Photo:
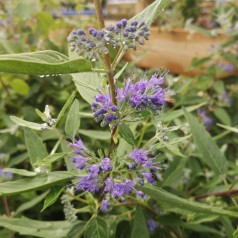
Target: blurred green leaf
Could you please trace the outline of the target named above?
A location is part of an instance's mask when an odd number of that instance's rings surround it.
[[[216,117],[223,123],[227,125],[231,125],[231,119],[229,115],[226,111],[226,110],[222,108],[218,108],[213,111],[213,112]]]
[[[14,218],[0,217],[0,224],[1,226],[17,232],[21,235],[28,235],[36,237],[40,237],[47,238],[52,237],[57,238],[61,238],[65,237],[68,232],[71,228],[73,224],[67,221],[39,221],[26,218]]]
[[[149,186],[147,185],[143,186],[135,185],[136,189],[140,190],[146,194],[157,200],[161,203],[163,203],[173,207],[182,209],[184,211],[189,211],[199,213],[204,213],[221,215],[234,217],[238,217],[238,213],[237,212],[225,210],[218,207],[214,207],[210,206],[200,203],[187,200],[183,198],[179,197],[160,188],[153,186]]]
[[[63,184],[68,181],[72,179],[73,175],[70,173],[66,171],[54,171],[56,172],[51,172],[47,174],[43,174],[36,176],[32,178],[26,178],[19,180],[2,183],[0,185],[0,196],[17,194],[19,193],[39,190],[47,188],[54,186],[58,184]]]
[[[6,172],[10,172],[11,173],[20,175],[28,177],[36,176],[37,174],[37,173],[30,171],[22,169],[12,168],[4,168],[5,173]]]
[[[81,134],[94,139],[107,140],[109,140],[111,136],[111,135],[109,131],[105,131],[91,130],[86,130],[80,129],[79,132],[79,134]]]
[[[30,158],[30,162],[33,168],[35,168],[38,163],[44,158],[48,156],[48,153],[45,146],[40,138],[35,132],[28,128],[24,128],[25,140],[28,153],[28,154]]]
[[[233,132],[236,133],[238,133],[238,128],[236,127],[231,127],[226,125],[218,124],[217,123],[218,126]]]
[[[16,209],[15,213],[16,215],[23,212],[24,211],[29,209],[33,207],[42,201],[47,195],[49,191],[45,191],[47,192],[40,194],[42,195],[36,195],[36,197],[22,204]]]
[[[28,121],[25,120],[15,116],[10,116],[10,119],[15,123],[20,126],[26,127],[29,128],[36,130],[42,130],[43,126],[44,125]]]
[[[184,113],[187,120],[190,126],[191,132],[193,136],[194,140],[199,151],[202,155],[201,159],[217,174],[215,175],[223,175],[226,173],[227,169],[227,162],[225,157],[222,153],[212,137],[210,135],[205,129],[203,126],[198,123],[197,119],[194,117],[184,109]]]
[[[97,216],[97,217],[93,219],[87,224],[84,236],[86,238],[109,238],[108,233],[107,227],[107,223],[105,221],[102,217]]]
[[[70,108],[66,121],[65,126],[65,132],[68,137],[72,139],[76,137],[75,136],[80,126],[79,108],[79,102],[76,98]]]
[[[38,26],[42,34],[43,35],[47,36],[50,29],[54,23],[54,20],[51,14],[47,12],[39,12],[38,14],[37,12],[36,18],[37,16],[37,20]]]
[[[23,80],[19,79],[15,79],[11,81],[10,80],[10,85],[14,90],[17,94],[19,94],[23,96],[27,95],[30,90],[30,88],[28,84]]]
[[[119,132],[122,137],[130,144],[133,145],[135,144],[134,137],[134,136],[130,128],[124,123],[120,124],[119,128]]]
[[[53,74],[64,74],[80,72],[86,72],[91,71],[91,63],[83,59],[69,60],[68,57],[56,51],[48,50],[42,51],[27,53],[11,54],[0,55],[0,72],[13,73],[43,76]]]
[[[52,187],[50,191],[47,195],[44,201],[44,204],[42,209],[41,212],[43,211],[50,206],[55,203],[65,187],[59,186],[55,186],[53,187]]]
[[[148,238],[150,237],[149,233],[145,219],[142,208],[138,205],[136,208],[136,210],[133,225],[131,238]]]

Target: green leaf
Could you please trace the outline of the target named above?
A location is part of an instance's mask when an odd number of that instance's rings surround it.
[[[30,129],[26,128],[24,130],[26,146],[27,148],[28,154],[30,158],[30,162],[33,168],[37,167],[34,165],[38,163],[43,159],[43,158],[48,156],[48,153],[45,146],[42,141],[35,132]]]
[[[167,112],[162,115],[162,121],[165,122],[169,122],[183,115],[184,115],[184,113],[183,109],[177,109],[179,110],[175,110]],[[189,112],[191,112],[201,107],[206,104],[205,102],[194,106],[186,107],[186,110]]]
[[[226,173],[227,167],[227,162],[225,157],[222,153],[212,137],[210,135],[205,129],[202,125],[200,125],[195,117],[194,117],[184,109],[184,113],[187,120],[190,126],[191,132],[193,136],[194,140],[199,151],[202,155],[201,159],[218,175],[222,175]]]
[[[43,35],[47,36],[49,31],[49,30],[53,24],[54,23],[54,19],[50,13],[48,12],[39,12],[36,17],[37,17],[37,25],[39,28],[42,34]]]
[[[47,192],[40,194],[42,195],[37,195],[36,197],[20,205],[15,212],[16,215],[20,213],[33,207],[43,200],[47,195],[49,191],[45,191]]]
[[[109,140],[111,136],[111,135],[109,131],[104,131],[90,130],[86,130],[80,129],[79,132],[79,134],[81,134],[94,139],[107,140]]]
[[[30,171],[24,170],[24,169],[8,168],[4,168],[5,173],[6,172],[10,172],[11,173],[20,175],[28,177],[36,176],[37,174],[37,173]]]
[[[63,158],[68,155],[68,153],[62,152],[61,153],[57,153],[46,156],[48,157],[43,158],[39,164],[37,164],[35,165],[39,165],[43,163],[49,165]]]
[[[15,116],[10,116],[10,119],[15,123],[20,126],[21,126],[33,129],[34,130],[42,130],[43,126],[42,124],[35,123],[28,121],[25,120]]]
[[[84,236],[86,238],[106,238],[110,237],[108,235],[107,224],[104,219],[98,216],[99,217],[97,217],[93,219],[87,224]]]
[[[13,73],[21,74],[38,75],[60,74],[64,74],[82,72],[86,72],[91,71],[91,63],[83,59],[69,60],[68,57],[56,51],[47,50],[45,51],[41,51],[28,53],[10,54],[0,55],[0,72]]]
[[[52,187],[50,191],[47,195],[44,201],[44,204],[42,209],[41,212],[43,211],[50,206],[55,203],[62,192],[64,188],[65,187],[59,186],[55,186],[53,187]]]
[[[74,91],[68,99],[61,110],[56,120],[55,126],[57,125],[60,120],[64,115],[64,114],[73,101],[74,98],[76,94],[76,91]]]
[[[168,205],[175,208],[179,208],[184,211],[189,211],[197,213],[204,213],[222,215],[234,217],[238,217],[238,213],[236,212],[225,210],[218,207],[214,207],[203,204],[197,202],[193,202],[177,196],[166,191],[161,188],[160,188],[153,186],[149,186],[147,185],[143,186],[135,185],[136,189],[140,190],[153,198],[157,200],[161,203]]]
[[[218,108],[213,111],[213,112],[216,117],[223,123],[227,125],[231,125],[231,119],[228,113],[222,108]]]
[[[166,148],[172,153],[181,157],[186,157],[186,156],[182,154],[177,146],[173,145],[162,140],[160,140],[160,143],[164,145],[165,147]]]
[[[75,224],[73,226],[66,236],[66,238],[76,238],[81,237],[81,236],[83,233],[84,232],[86,223],[81,221],[80,221]]]
[[[233,238],[238,238],[238,227],[235,232],[233,234]]]
[[[127,67],[128,65],[128,61],[118,73],[117,71],[117,73],[114,77],[115,80],[118,80],[123,73]]]
[[[17,194],[19,193],[39,190],[47,188],[54,186],[58,184],[63,184],[68,181],[72,179],[73,175],[70,173],[66,171],[54,171],[56,172],[51,172],[47,174],[43,174],[36,176],[32,178],[26,178],[19,180],[2,183],[0,185],[0,196]]]
[[[137,20],[141,22],[143,21],[150,26],[158,15],[159,15],[170,2],[170,0],[157,0],[155,1],[147,7],[141,12],[135,16],[131,19],[130,20],[130,21],[135,20]]]
[[[200,224],[184,224],[183,228],[184,227],[186,229],[192,230],[197,232],[201,234],[204,233],[208,233],[216,235],[215,237],[223,237],[223,236],[220,231],[219,231],[215,228],[211,228],[207,226]]]
[[[28,84],[24,81],[20,79],[15,79],[11,81],[10,80],[10,85],[14,90],[17,94],[19,94],[23,96],[27,95],[30,90],[30,88]]]
[[[130,128],[124,123],[122,123],[121,125],[120,123],[119,131],[120,135],[130,144],[133,145],[135,144],[134,137],[134,136]]]
[[[100,85],[100,81],[97,74],[93,73],[82,73],[78,74],[72,74],[73,80],[75,84],[78,91],[84,100],[91,104],[95,101],[95,97],[99,92]]]
[[[236,133],[238,133],[238,128],[236,127],[231,127],[226,125],[218,124],[217,123],[218,126],[233,132]]]
[[[66,121],[65,126],[65,132],[68,137],[72,139],[74,138],[80,126],[79,108],[79,102],[76,98],[70,108]]]
[[[133,224],[132,233],[131,238],[148,238],[150,237],[147,226],[143,212],[142,207],[138,205],[136,208],[136,211]]]
[[[65,237],[68,232],[71,228],[73,224],[66,221],[39,221],[26,218],[14,218],[0,217],[0,226],[4,227],[17,232],[21,235],[24,235],[24,237],[27,235],[35,237],[40,237],[47,238],[51,237],[58,238]]]

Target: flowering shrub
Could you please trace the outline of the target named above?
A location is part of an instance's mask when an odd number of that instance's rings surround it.
[[[236,192],[229,183],[236,177],[235,165],[228,166],[225,153],[221,152],[214,139],[189,111],[198,111],[201,120],[211,124],[207,112],[203,110],[204,103],[187,107],[187,103],[177,104],[170,98],[173,94],[170,85],[176,81],[158,70],[151,72],[125,75],[126,70],[130,70],[128,65],[123,66],[119,64],[125,52],[142,47],[149,38],[150,25],[167,4],[168,0],[157,0],[132,19],[120,21],[113,26],[105,26],[99,1],[95,0],[95,6],[99,27],[93,28],[73,30],[68,37],[69,45],[69,57],[56,51],[49,50],[29,53],[4,55],[0,55],[0,68],[2,72],[27,74],[44,79],[55,74],[72,79],[77,91],[72,91],[70,96],[59,112],[55,111],[54,105],[46,105],[44,111],[34,110],[42,122],[37,123],[14,116],[9,117],[16,124],[7,131],[13,134],[10,139],[3,142],[12,144],[12,139],[22,134],[18,126],[24,127],[24,141],[17,145],[24,152],[15,158],[14,145],[7,155],[0,156],[0,196],[4,199],[1,209],[0,226],[4,227],[0,232],[0,237],[13,234],[6,229],[28,236],[65,238],[82,237],[88,238],[99,237],[145,237],[187,237],[204,227],[209,233],[225,237],[225,233],[231,234],[232,224],[228,217],[237,217],[236,207],[237,203],[235,199],[225,200],[218,198],[221,194],[230,196]],[[218,103],[230,105],[229,94],[217,87],[220,93],[214,97]],[[219,228],[219,232],[204,224],[207,221],[216,221],[220,225],[224,223],[226,228]],[[39,216],[39,203],[44,200],[44,205]],[[186,108],[180,108],[173,111],[170,107],[177,107],[185,104]],[[23,192],[29,192],[29,200],[25,203],[27,196]],[[211,196],[215,199],[197,201]],[[226,127],[233,132],[237,130],[232,127]],[[78,91],[81,97],[79,101],[76,95]],[[15,202],[20,206],[13,209]],[[18,195],[12,201],[10,196]],[[184,84],[180,91],[188,85]],[[186,122],[180,117],[185,116]],[[215,191],[210,192],[214,185]],[[193,137],[193,144],[190,133]]]

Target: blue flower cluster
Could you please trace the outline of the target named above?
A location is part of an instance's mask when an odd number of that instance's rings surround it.
[[[95,102],[93,102],[91,106],[93,114],[95,118],[96,122],[101,122],[101,126],[104,126],[109,124],[112,123],[115,125],[116,125],[118,121],[117,110],[118,110],[117,106],[113,104],[112,100],[109,94],[105,95],[101,94],[98,94],[95,98]]]
[[[160,111],[165,103],[165,89],[161,88],[161,85],[164,81],[163,77],[158,77],[158,74],[153,74],[151,78],[148,80],[143,79],[137,82],[133,82],[133,80],[128,80],[125,84],[123,88],[117,88],[117,94],[118,106],[114,105],[111,98],[109,94],[103,95],[102,93],[98,94],[95,98],[95,102],[92,103],[92,111],[95,118],[97,122],[101,122],[101,125],[104,126],[110,124],[114,126],[118,124],[120,120],[119,115],[123,116],[124,115],[128,116],[129,114],[141,112],[147,110],[149,110],[156,114]]]
[[[115,48],[115,47],[119,47],[123,46],[125,50],[131,48],[135,50],[137,49],[136,42],[142,45],[144,44],[144,40],[148,40],[150,35],[150,30],[144,21],[140,23],[135,20],[129,24],[126,19],[123,19],[114,26],[112,25],[108,27],[101,30],[97,30],[91,27],[88,30],[88,34],[86,34],[84,30],[80,29],[76,30],[73,30],[67,38],[70,43],[70,50],[74,51],[80,55],[84,56],[87,60],[94,61],[98,60],[103,54],[108,54],[108,48],[104,45],[110,45]]]
[[[135,190],[134,185],[140,183],[143,187],[145,180],[154,185],[157,179],[155,172],[160,169],[155,166],[154,159],[150,157],[150,152],[143,149],[135,149],[120,163],[116,163],[117,158],[105,158],[99,159],[92,155],[84,145],[81,139],[80,139],[69,145],[75,150],[75,157],[73,158],[73,162],[78,169],[86,171],[88,175],[80,176],[77,184],[76,185],[76,189],[86,191],[93,193],[100,191],[106,198],[101,203],[101,210],[104,211],[108,210],[110,203],[110,199],[118,199],[123,203],[125,200],[125,196],[130,194],[135,191],[138,198],[147,199],[143,192]],[[129,173],[130,177],[128,178]]]

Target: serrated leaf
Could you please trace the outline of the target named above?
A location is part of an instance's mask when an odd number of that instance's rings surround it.
[[[65,187],[59,186],[56,186],[52,187],[50,191],[47,195],[44,201],[44,204],[42,210],[40,212],[44,211],[47,208],[56,202],[58,198],[62,192],[64,188]]]
[[[0,226],[4,227],[17,232],[21,235],[30,235],[28,236],[47,238],[52,237],[57,238],[61,238],[65,237],[68,232],[71,228],[73,224],[67,221],[40,221],[34,220],[27,218],[14,218],[0,217]]]
[[[39,75],[60,74],[64,74],[82,72],[87,72],[91,71],[91,63],[83,59],[70,60],[67,56],[60,53],[56,51],[48,50],[42,51],[27,53],[11,54],[0,55],[0,72],[12,73],[34,75]]]
[[[214,207],[210,206],[200,203],[187,200],[183,198],[179,197],[160,188],[153,186],[146,185],[144,186],[135,185],[136,189],[140,190],[146,194],[157,200],[161,203],[166,204],[172,207],[177,208],[178,208],[184,211],[188,211],[198,213],[204,213],[220,215],[235,217],[238,217],[238,213],[237,212],[225,210],[218,207]]]
[[[135,20],[137,20],[141,22],[143,21],[150,26],[158,15],[159,15],[170,2],[170,0],[157,0],[155,1],[147,7],[140,13],[133,17],[130,21]]]
[[[191,132],[195,143],[199,151],[202,155],[201,159],[217,174],[215,175],[222,175],[226,173],[227,169],[227,162],[225,157],[222,153],[217,145],[214,140],[202,125],[198,123],[197,119],[196,119],[189,113],[184,108],[184,113],[187,120],[190,126]]]
[[[109,238],[108,234],[107,225],[104,219],[98,216],[99,217],[97,217],[93,219],[87,224],[84,236],[86,238]]]
[[[130,128],[124,123],[120,124],[119,128],[119,132],[122,137],[130,144],[133,145],[135,144],[134,140],[134,136]]]
[[[66,171],[54,171],[56,172],[51,172],[47,174],[44,174],[36,176],[32,178],[26,178],[19,180],[2,183],[0,185],[0,196],[17,194],[19,193],[39,190],[47,188],[54,186],[58,184],[63,184],[66,182],[71,180],[74,176],[70,173]]]
[[[80,124],[80,118],[78,114],[79,112],[79,102],[76,98],[70,108],[66,121],[65,126],[65,132],[68,137],[72,139],[76,137],[75,136],[79,128]]]
[[[131,238],[148,238],[150,237],[149,233],[145,219],[142,208],[138,205],[136,208],[136,211],[134,219],[132,233]]]
[[[26,146],[27,148],[28,154],[30,158],[30,162],[33,168],[37,167],[36,166],[36,164],[40,163],[40,161],[44,158],[48,156],[48,153],[45,146],[42,141],[35,132],[30,129],[26,128],[24,130]]]
[[[35,123],[28,121],[25,120],[15,116],[10,116],[10,119],[15,123],[20,126],[26,127],[29,128],[36,130],[42,130],[43,127],[42,124]]]
[[[66,238],[77,238],[81,236],[85,229],[86,223],[81,221],[80,221],[75,224],[73,226],[66,236]]]

